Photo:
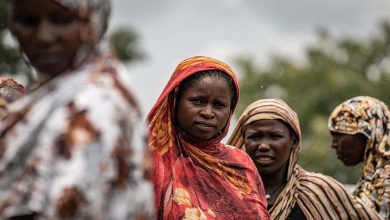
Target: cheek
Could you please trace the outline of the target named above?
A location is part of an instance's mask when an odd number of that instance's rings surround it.
[[[345,139],[341,139],[339,142],[339,149],[343,151],[344,152],[348,151],[351,147],[350,144],[350,142],[349,141]]]
[[[230,111],[227,110],[225,111],[218,112],[218,119],[221,126],[222,127],[224,127],[226,124],[228,120],[230,115]]]
[[[20,45],[23,49],[26,49],[30,44],[28,43],[32,33],[33,32],[31,28],[28,28],[23,26],[19,24],[15,24],[11,23],[10,28],[11,33],[15,36],[18,41]]]
[[[290,142],[286,141],[282,142],[274,145],[276,146],[275,149],[276,150],[278,151],[280,156],[281,156],[281,161],[286,162],[287,162],[288,159],[291,153],[292,149],[292,144]]]
[[[249,141],[245,141],[244,143],[245,145],[245,149],[248,155],[252,157],[252,156],[256,150],[257,146],[256,148],[256,145]]]
[[[74,22],[64,27],[65,28],[59,27],[57,29],[57,34],[62,38],[62,42],[65,43],[64,46],[66,48],[75,50],[80,46],[82,42],[81,38],[80,27],[78,22]]]
[[[176,113],[178,122],[182,125],[183,125],[189,122],[192,117],[193,113],[193,109],[180,102],[177,108],[177,112]]]

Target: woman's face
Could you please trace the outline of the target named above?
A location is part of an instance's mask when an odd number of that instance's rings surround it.
[[[71,65],[76,53],[82,42],[80,37],[79,22],[78,17],[66,8],[50,0],[12,0],[11,5],[13,8],[10,23],[10,29],[19,41],[21,48],[25,53],[34,67],[42,74],[44,74],[48,77],[52,77],[63,72]]]
[[[229,87],[227,80],[225,78],[218,76],[205,76],[198,79],[196,79],[188,88],[184,89],[178,101],[177,112],[177,121],[180,127],[189,135],[193,138],[203,141],[209,140],[216,136],[225,126],[231,113],[231,106],[232,92]]]
[[[247,125],[244,129],[244,140],[246,151],[252,159],[258,169],[260,174],[274,174],[278,172],[282,172],[286,166],[291,152],[292,146],[295,144],[295,140],[290,133],[290,129],[282,122],[278,120],[259,120]]]
[[[347,166],[352,166],[356,165],[364,160],[364,154],[367,142],[367,137],[362,134],[358,133],[353,135],[340,133],[331,131],[332,143],[331,147],[336,150],[337,158],[343,162]]]

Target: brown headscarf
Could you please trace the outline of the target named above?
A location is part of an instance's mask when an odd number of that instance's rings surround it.
[[[381,101],[375,98],[367,96],[358,96],[348,100],[336,107],[330,116],[328,126],[331,131],[347,134],[355,134],[360,133],[366,136],[368,140],[366,145],[364,163],[361,177],[354,192],[355,195],[359,197],[365,202],[375,209],[385,218],[390,216],[390,112],[388,106]]]

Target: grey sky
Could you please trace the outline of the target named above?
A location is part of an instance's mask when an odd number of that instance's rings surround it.
[[[120,25],[128,25],[134,27],[139,34],[141,46],[147,54],[148,58],[145,62],[130,66],[130,71],[135,82],[134,86],[145,113],[151,108],[176,65],[185,58],[196,55],[207,55],[223,60],[232,66],[239,75],[239,70],[232,65],[233,58],[241,56],[249,56],[259,63],[265,63],[270,55],[278,54],[300,58],[304,47],[315,39],[314,32],[315,28],[321,26],[330,30],[332,34],[365,37],[377,31],[379,21],[390,17],[390,0],[330,0],[326,1],[308,0],[199,0],[195,1],[173,0],[113,0],[113,14],[111,24],[111,29]]]

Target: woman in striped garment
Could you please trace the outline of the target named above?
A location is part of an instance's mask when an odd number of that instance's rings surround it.
[[[301,141],[301,133],[297,114],[283,101],[279,99],[263,99],[255,102],[248,106],[241,116],[231,137],[228,144],[235,146],[246,151],[250,156],[254,162],[263,180],[268,202],[268,209],[272,219],[313,219],[317,220],[324,219],[380,219],[376,212],[354,197],[338,182],[331,177],[316,173],[306,171],[297,164],[298,155]]]
[[[360,198],[370,206],[374,208],[386,219],[390,219],[390,122],[390,112],[388,106],[378,99],[366,96],[359,96],[348,100],[336,107],[330,117],[328,126],[332,136],[332,148],[335,149],[339,159],[347,166],[353,166],[363,162],[362,175],[353,194]]]

